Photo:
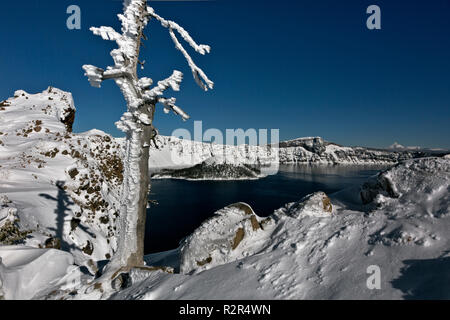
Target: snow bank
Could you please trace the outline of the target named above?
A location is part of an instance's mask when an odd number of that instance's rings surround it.
[[[59,280],[65,276],[69,268],[73,265],[74,261],[73,257],[69,253],[52,249],[39,249],[22,246],[0,246],[0,293],[5,299],[26,300],[31,299],[43,291],[56,284]]]

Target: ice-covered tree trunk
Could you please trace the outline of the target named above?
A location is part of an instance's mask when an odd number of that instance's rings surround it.
[[[149,142],[152,132],[151,127],[147,125],[141,125],[138,130],[133,130],[127,133],[126,146],[126,152],[124,162],[124,176],[123,189],[127,191],[122,193],[121,206],[118,232],[120,236],[118,240],[118,248],[112,260],[112,265],[117,266],[136,266],[143,265],[146,212],[150,182],[148,165],[149,157]],[[154,108],[154,106],[148,105],[148,108]]]
[[[113,280],[122,270],[143,265],[146,212],[150,182],[148,165],[150,141],[158,131],[152,126],[157,103],[163,104],[165,113],[172,111],[186,120],[190,117],[175,104],[176,98],[164,98],[163,93],[169,88],[177,92],[184,75],[178,71],[174,71],[170,77],[161,81],[151,88],[153,81],[149,78],[137,78],[137,68],[141,63],[139,58],[141,39],[145,38],[143,31],[149,20],[153,18],[160,22],[163,27],[167,28],[176,48],[184,55],[193,74],[195,80],[205,91],[213,88],[213,83],[195,63],[179,41],[175,31],[197,52],[203,55],[210,52],[210,47],[206,45],[198,45],[183,28],[173,21],[166,20],[155,13],[153,8],[147,6],[147,0],[124,0],[124,13],[117,15],[122,23],[121,33],[116,32],[112,27],[91,28],[94,34],[101,36],[103,39],[115,41],[119,47],[110,52],[115,64],[105,70],[91,65],[83,66],[92,86],[99,87],[104,80],[114,79],[121,91],[127,103],[127,110],[122,117],[116,124],[118,128],[126,133],[126,143],[124,153],[124,178],[121,190],[120,209],[118,225],[118,247],[106,270],[104,276]]]
[[[115,61],[120,63],[121,71],[126,75],[114,78],[126,99],[128,114],[122,118],[119,128],[126,132],[126,141],[124,159],[124,178],[121,190],[120,213],[118,224],[118,246],[108,269],[113,270],[117,268],[143,265],[146,210],[148,201],[149,181],[148,163],[149,157],[149,143],[153,129],[152,124],[155,105],[144,101],[138,86],[137,68],[140,49],[140,42],[143,35],[143,31],[148,21],[146,6],[146,1],[125,1],[125,14],[122,19],[124,26],[122,31],[126,32],[125,45],[120,51],[113,54]],[[147,117],[147,122],[140,121],[139,117]]]

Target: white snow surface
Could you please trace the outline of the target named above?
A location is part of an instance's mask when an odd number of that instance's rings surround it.
[[[347,195],[345,202],[340,194],[331,195],[332,212],[325,210],[323,205],[324,193],[317,193],[275,211],[264,228],[253,231],[236,205],[225,208],[209,219],[187,239],[179,252],[167,253],[173,256],[180,253],[182,274],[168,275],[161,272],[139,281],[112,297],[118,299],[367,299],[450,298],[448,283],[450,238],[448,231],[450,225],[449,202],[450,174],[448,159],[429,158],[409,161],[381,174],[391,181],[398,193],[397,199],[384,197],[384,201],[375,200],[376,206],[362,206],[358,193],[351,189],[346,192],[353,195],[353,200]],[[381,268],[381,290],[369,290],[366,284],[368,277],[367,268],[373,264]],[[238,228],[243,228],[248,232],[235,250],[231,249],[231,242]]]
[[[43,295],[48,294],[52,287],[56,289],[62,284],[61,280],[76,269],[72,255],[64,251],[52,249],[39,249],[23,246],[0,246],[0,295],[5,299],[28,300]]]

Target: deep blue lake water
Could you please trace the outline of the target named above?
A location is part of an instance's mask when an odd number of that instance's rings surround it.
[[[268,216],[275,210],[287,203],[297,201],[306,195],[318,191],[323,191],[329,194],[339,191],[348,187],[361,185],[367,178],[387,167],[377,166],[336,166],[282,165],[278,174],[260,180],[240,181],[196,181],[174,180],[153,180],[150,199],[158,201],[158,205],[152,205],[148,212],[146,230],[145,248],[146,254],[164,251],[176,248],[180,240],[194,231],[202,222],[216,211],[228,205],[238,202],[247,202],[259,216]]]

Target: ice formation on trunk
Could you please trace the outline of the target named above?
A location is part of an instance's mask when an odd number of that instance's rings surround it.
[[[173,111],[185,120],[190,117],[175,104],[176,99],[163,97],[164,91],[170,88],[175,91],[179,90],[183,75],[180,71],[174,71],[170,77],[158,82],[156,86],[152,88],[153,80],[149,78],[137,78],[137,67],[140,63],[139,58],[141,39],[145,38],[143,31],[151,18],[158,20],[162,26],[169,29],[169,33],[177,49],[181,51],[186,59],[196,81],[203,90],[213,89],[213,83],[195,63],[179,41],[174,31],[178,32],[184,40],[198,52],[203,55],[210,52],[210,47],[206,45],[198,45],[184,29],[173,21],[168,21],[156,14],[153,8],[147,6],[147,0],[124,0],[124,13],[117,15],[122,23],[121,34],[111,27],[90,28],[93,33],[100,36],[105,40],[115,41],[119,47],[111,51],[111,55],[114,61],[114,66],[109,66],[106,70],[90,65],[83,66],[90,83],[95,87],[100,87],[102,81],[109,79],[114,79],[124,96],[127,103],[127,110],[122,117],[116,124],[118,128],[127,134],[124,158],[124,178],[122,190],[118,248],[110,264],[110,270],[143,264],[143,240],[145,229],[145,221],[149,184],[148,165],[150,140],[155,138],[157,131],[153,126],[153,121],[156,103],[161,103],[166,113]]]

